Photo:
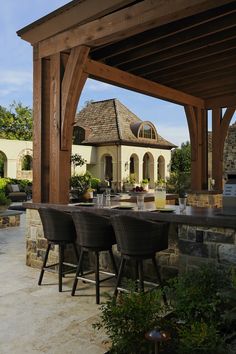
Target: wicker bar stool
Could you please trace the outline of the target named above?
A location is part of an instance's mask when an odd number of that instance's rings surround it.
[[[117,247],[121,254],[121,260],[114,296],[117,296],[123,274],[126,261],[128,259],[135,261],[135,282],[138,279],[139,290],[144,292],[143,260],[147,259],[151,259],[156,273],[159,285],[162,285],[161,275],[160,274],[158,265],[156,261],[156,252],[164,250],[168,248],[168,235],[169,223],[163,222],[157,222],[149,221],[132,216],[122,215],[115,215],[110,218],[115,232],[117,243]],[[164,294],[163,299],[166,304],[166,297]]]
[[[44,235],[48,242],[46,252],[38,281],[38,285],[41,285],[45,271],[57,272],[52,268],[58,267],[59,288],[59,292],[63,291],[62,290],[62,278],[68,273],[75,272],[75,265],[70,264],[64,262],[64,254],[66,246],[70,243],[73,247],[74,251],[77,261],[79,260],[79,255],[76,246],[76,233],[72,217],[70,214],[55,209],[49,208],[39,208],[39,212],[41,219],[44,231]],[[52,245],[59,245],[59,262],[53,264],[47,265],[48,256]],[[64,269],[66,265],[67,266],[67,270]]]
[[[100,283],[112,278],[112,277],[117,276],[117,267],[114,258],[112,250],[112,246],[116,243],[115,235],[109,218],[95,214],[95,213],[87,211],[77,211],[72,213],[73,218],[77,234],[77,243],[80,247],[81,251],[73,286],[71,295],[74,296],[77,287],[78,279],[95,284],[96,286],[96,303],[99,304],[100,302]],[[108,251],[110,255],[111,260],[114,271],[114,274],[112,273],[101,271],[99,267],[99,254],[103,251]],[[83,273],[83,275],[79,276],[83,268],[83,257],[85,252],[95,252],[95,269]],[[95,280],[86,278],[86,276],[95,272]],[[104,279],[100,279],[100,272],[109,276]]]

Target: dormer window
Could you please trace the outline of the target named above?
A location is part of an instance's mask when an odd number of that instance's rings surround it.
[[[139,131],[138,137],[140,138],[151,139],[156,139],[156,133],[154,127],[150,124],[145,123],[141,124]]]

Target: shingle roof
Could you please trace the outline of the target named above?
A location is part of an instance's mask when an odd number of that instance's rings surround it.
[[[105,145],[112,143],[127,145],[148,146],[158,147],[168,149],[170,149],[176,146],[157,134],[157,139],[152,139],[138,138],[135,134],[135,126],[138,127],[143,121],[133,113],[117,99],[110,99],[107,100],[90,103],[77,114],[75,126],[78,126],[85,129],[85,139],[80,143],[90,145]]]

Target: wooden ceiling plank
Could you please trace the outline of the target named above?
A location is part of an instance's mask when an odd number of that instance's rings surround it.
[[[193,47],[198,46],[196,47],[206,46],[208,45],[208,41],[211,42],[213,37],[218,39],[222,33],[219,32],[224,32],[223,37],[223,41],[225,37],[229,37],[231,30],[235,29],[236,34],[236,14],[231,14],[231,16],[212,22],[194,29],[194,31],[189,30],[189,29],[180,33],[160,40],[158,39],[154,42],[150,44],[143,43],[143,45],[138,48],[133,49],[131,44],[130,50],[124,54],[123,53],[115,56],[112,58],[105,61],[107,65],[115,66],[119,67],[126,63],[132,62],[135,57],[135,60],[149,56],[153,54],[157,55],[157,54],[166,50],[180,46],[187,45],[189,51]],[[119,65],[117,66],[117,62]]]
[[[160,82],[164,81],[166,85],[168,85],[175,82],[178,82],[180,79],[186,81],[185,79],[193,78],[198,76],[201,77],[201,75],[206,74],[216,73],[229,68],[236,66],[236,54],[230,59],[230,61],[228,55],[227,57],[227,61],[223,58],[215,58],[215,60],[207,63],[201,64],[196,65],[196,67],[192,66],[190,70],[183,69],[180,73],[178,70],[165,75],[158,75],[158,73],[152,73],[152,75],[144,75],[144,78],[156,80]]]
[[[235,62],[227,68],[225,66],[224,70],[219,70],[208,73],[201,72],[200,74],[194,76],[187,79],[183,77],[171,82],[165,81],[165,85],[172,87],[176,87],[176,86],[183,90],[187,87],[191,89],[193,87],[207,83],[210,84],[213,82],[217,81],[221,81],[223,84],[225,81],[225,79],[230,78],[232,82],[234,79],[236,83],[236,62]]]
[[[184,105],[185,104],[190,104],[193,106],[197,106],[204,107],[204,102],[198,98],[170,88],[136,76],[122,71],[118,69],[110,67],[106,65],[92,60],[88,60],[84,67],[84,72],[97,79],[99,79],[105,82],[136,91],[154,97],[167,100],[173,102]]]
[[[133,60],[126,64],[116,63],[108,63],[109,65],[114,66],[123,70],[128,71],[133,71],[144,66],[146,62],[151,63],[158,63],[163,61],[168,60],[184,57],[188,55],[193,55],[195,56],[200,55],[204,55],[205,52],[211,52],[217,49],[221,49],[222,47],[226,47],[231,44],[234,45],[236,36],[236,27],[230,31],[225,31],[213,36],[207,40],[206,38],[199,40],[195,43],[190,43],[186,45],[174,47],[164,51],[157,52],[153,54],[146,56],[146,60],[144,62],[143,58],[133,58]]]
[[[148,79],[157,80],[167,80],[178,76],[183,77],[188,74],[194,72],[201,72],[202,70],[206,70],[206,68],[217,67],[221,64],[223,66],[226,60],[224,56],[219,56],[215,56],[209,57],[207,63],[205,59],[197,61],[191,64],[191,68],[186,65],[183,66],[181,65],[165,70],[161,65],[154,65],[141,76]],[[233,62],[236,58],[236,50],[232,50],[227,52],[227,61]]]
[[[156,65],[158,67],[159,64],[162,63],[162,70],[166,70],[183,64],[187,66],[190,63],[197,62],[204,59],[215,56],[221,55],[225,55],[232,50],[236,49],[236,43],[235,39],[221,43],[216,46],[212,47],[204,48],[199,51],[193,52],[186,54],[182,55],[180,54],[178,58],[174,58],[174,60],[167,57],[169,56],[165,52],[165,57],[161,55],[157,56],[153,56],[153,60],[146,61],[142,60],[138,67],[134,65],[128,70],[125,66],[121,69],[130,72],[135,73],[135,75],[142,75],[143,72],[148,72],[148,68]]]
[[[95,60],[102,60],[114,57],[118,54],[125,53],[131,49],[142,47],[144,43],[149,44],[161,39],[166,38],[185,31],[196,28],[203,24],[207,24],[212,21],[223,18],[228,15],[235,13],[236,7],[236,3],[231,3],[224,6],[224,9],[220,8],[213,9],[213,10],[201,13],[196,16],[185,18],[180,21],[171,22],[171,26],[168,24],[139,34],[132,37],[110,45],[92,49],[91,52],[92,58]]]
[[[67,30],[52,37],[39,42],[39,52],[41,57],[45,57],[58,52],[80,45],[97,46],[117,41],[158,26],[189,16],[229,3],[231,0],[171,0],[167,1],[163,0],[156,2],[152,0],[146,0],[98,19],[80,26]]]
[[[196,95],[199,97],[201,97],[205,100],[209,98],[214,98],[212,97],[218,96],[235,95],[236,93],[236,91],[235,84],[232,85],[227,87],[222,87],[222,86],[211,89],[204,90],[204,88],[197,90],[191,90],[191,94]]]

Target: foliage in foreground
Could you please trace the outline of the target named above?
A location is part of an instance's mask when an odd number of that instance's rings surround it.
[[[236,340],[236,273],[235,269],[227,270],[210,265],[204,265],[181,275],[169,281],[164,289],[170,304],[165,308],[161,300],[161,290],[154,290],[148,293],[136,293],[133,288],[130,293],[122,293],[117,302],[111,297],[101,307],[101,319],[93,326],[97,329],[104,328],[111,342],[111,353],[120,354],[137,354],[150,353],[154,346],[145,340],[144,334],[155,327],[159,330],[168,330],[171,334],[171,340],[163,348],[163,353],[180,354],[230,354],[234,352],[232,342]]]
[[[153,291],[146,293],[137,293],[133,290],[128,293],[123,293],[118,297],[117,304],[113,297],[109,296],[107,302],[101,306],[102,313],[100,321],[94,324],[94,328],[99,329],[104,327],[112,343],[112,346],[110,350],[111,353],[124,354],[131,353],[129,354],[147,353],[152,346],[149,342],[146,341],[144,335],[150,329],[158,326],[162,326],[163,318],[163,306],[160,301],[161,293],[160,291]]]

